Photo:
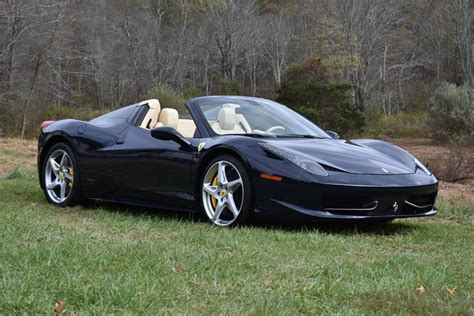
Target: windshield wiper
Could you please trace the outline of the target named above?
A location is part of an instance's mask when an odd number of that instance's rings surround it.
[[[239,135],[251,137],[260,138],[272,137],[276,137],[276,135],[268,134],[251,133],[248,133],[244,134],[239,134]]]
[[[328,137],[322,137],[314,135],[308,134],[281,134],[276,136],[279,138],[303,138],[320,139],[324,139]]]
[[[275,135],[271,135],[255,133],[233,133],[229,134],[222,134],[219,136],[243,136],[259,138],[271,137],[275,137]]]

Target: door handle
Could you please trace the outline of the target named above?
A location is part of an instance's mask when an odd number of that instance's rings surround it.
[[[124,140],[121,138],[117,138],[115,142],[119,145],[124,144]]]

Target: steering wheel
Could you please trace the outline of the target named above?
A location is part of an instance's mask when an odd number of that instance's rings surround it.
[[[267,133],[271,133],[277,130],[285,130],[286,128],[282,126],[274,126],[272,127],[271,127],[264,132]]]

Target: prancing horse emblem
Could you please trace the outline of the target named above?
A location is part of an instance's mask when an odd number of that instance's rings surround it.
[[[396,202],[395,202],[392,207],[393,207],[395,213],[396,211],[397,213],[399,206],[397,202]]]

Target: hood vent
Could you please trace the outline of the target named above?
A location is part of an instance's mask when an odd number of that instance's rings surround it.
[[[342,172],[347,173],[346,171],[339,169],[323,164],[320,163],[320,164],[326,171],[337,172]]]

